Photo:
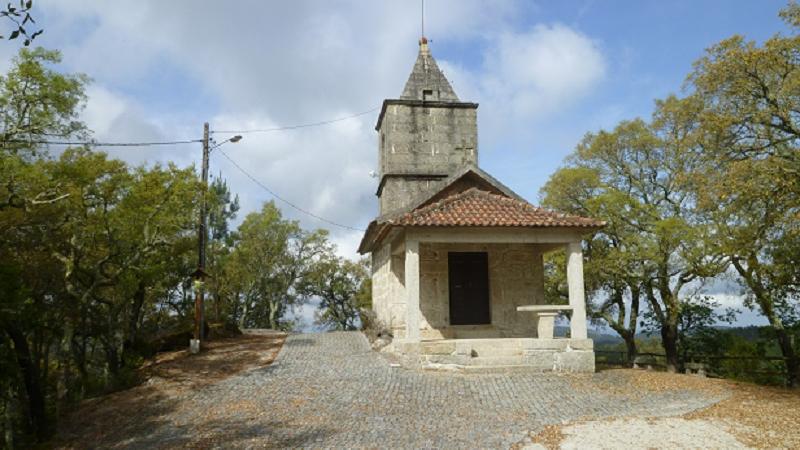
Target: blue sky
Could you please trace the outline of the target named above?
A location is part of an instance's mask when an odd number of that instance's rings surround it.
[[[379,106],[382,99],[398,97],[417,53],[420,1],[315,0],[214,2],[210,1],[95,1],[43,0],[36,2],[36,19],[45,30],[35,43],[64,52],[64,70],[85,73],[93,78],[84,118],[100,141],[142,141],[199,138],[204,120],[214,129],[253,129],[312,122],[346,116]],[[618,121],[651,114],[654,100],[679,90],[694,61],[712,44],[737,33],[760,42],[785,28],[777,15],[785,1],[599,1],[427,0],[426,5],[426,34],[431,40],[431,50],[462,99],[479,103],[480,166],[535,203],[541,187],[585,133],[615,126]],[[224,147],[227,153],[279,194],[323,217],[363,228],[378,210],[374,195],[376,180],[367,175],[377,163],[376,112],[324,127],[275,133],[247,134],[241,143]],[[137,164],[172,160],[185,166],[199,160],[198,146],[109,150],[112,154]],[[245,215],[270,197],[218,155],[212,156],[212,174],[222,174],[241,197]],[[361,233],[331,229],[342,254],[352,257]],[[300,219],[307,228],[325,225],[281,205],[288,217]],[[0,69],[5,70],[16,47],[6,44],[0,47]]]

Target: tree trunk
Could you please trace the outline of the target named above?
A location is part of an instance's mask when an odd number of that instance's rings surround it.
[[[278,329],[277,317],[278,303],[276,302],[269,302],[270,306],[269,317],[269,324],[271,329],[276,330]]]
[[[662,343],[664,347],[666,356],[666,368],[668,372],[673,373],[678,372],[679,368],[679,356],[677,344],[678,333],[677,332],[677,325],[667,322],[662,325],[661,329]]]
[[[57,397],[59,401],[59,406],[69,402],[73,382],[72,379],[72,343],[74,327],[73,328],[71,318],[66,318],[64,325],[64,329],[59,348],[58,358],[60,369],[60,376],[58,377],[57,392]]]
[[[146,295],[146,289],[144,281],[140,281],[134,294],[128,321],[127,334],[125,339],[123,342],[123,356],[134,350],[138,337],[138,331],[142,308],[144,304]]]
[[[800,360],[794,350],[791,337],[788,334],[785,329],[782,328],[778,330],[775,330],[778,342],[785,360],[787,372],[787,386],[794,388],[800,387]]]
[[[23,377],[27,402],[27,408],[25,408],[31,433],[41,442],[47,437],[47,421],[44,395],[39,374],[39,368],[36,362],[32,359],[29,345],[26,338],[22,332],[13,326],[5,326],[6,332],[13,342],[15,355]]]
[[[247,315],[249,311],[249,299],[246,298],[244,303],[242,307],[242,312],[239,321],[239,327],[240,329],[244,329],[246,324]]]
[[[635,337],[634,333],[626,333],[626,335],[622,336],[625,342],[627,351],[627,365],[632,368],[638,353],[638,350],[636,346]]]
[[[3,405],[4,417],[4,440],[5,448],[11,450],[15,449],[14,438],[14,428],[15,410],[13,396],[14,398],[14,391],[11,385],[9,386],[7,395]]]
[[[791,387],[798,387],[800,384],[800,359],[795,352],[791,337],[786,331],[783,325],[783,322],[774,308],[774,302],[768,291],[760,280],[757,275],[756,268],[760,266],[755,258],[753,257],[748,260],[747,267],[743,266],[739,260],[735,259],[732,262],[735,268],[753,293],[763,315],[767,318],[770,325],[774,332],[786,364],[787,372],[787,385]]]
[[[111,338],[111,342],[104,343],[105,349],[106,359],[107,365],[111,378],[112,383],[116,383],[118,381],[118,377],[120,368],[120,361],[118,352],[115,343],[113,342],[113,338]]]

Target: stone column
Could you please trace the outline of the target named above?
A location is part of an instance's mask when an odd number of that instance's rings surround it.
[[[586,311],[583,274],[583,261],[581,241],[575,241],[568,244],[566,249],[567,253],[567,274],[569,301],[570,306],[573,308],[570,326],[571,328],[571,337],[577,339],[587,339]]]
[[[420,307],[419,284],[420,280],[419,273],[419,242],[416,240],[406,240],[405,247],[405,280],[406,302],[406,341],[411,342],[420,342]]]

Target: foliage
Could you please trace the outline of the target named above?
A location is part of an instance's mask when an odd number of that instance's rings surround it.
[[[369,306],[371,293],[368,286],[368,268],[366,260],[355,262],[333,255],[329,255],[317,263],[314,269],[304,282],[302,289],[305,294],[319,298],[320,304],[316,317],[317,324],[339,330],[355,330],[359,328],[361,313],[363,309]]]
[[[229,317],[237,322],[240,327],[257,327],[279,329],[290,329],[293,323],[284,320],[286,314],[305,300],[306,296],[300,287],[311,274],[320,260],[332,251],[325,230],[308,231],[301,229],[298,222],[283,219],[279,209],[271,201],[263,205],[261,211],[249,214],[239,228],[236,245],[223,270],[223,276],[227,281],[226,291]]]
[[[52,156],[39,142],[54,136],[85,140],[91,133],[78,119],[85,100],[86,76],[61,74],[53,67],[61,60],[57,51],[22,49],[7,74],[0,78],[0,339],[0,409],[5,445],[28,446],[51,435],[58,417],[81,399],[137,383],[137,371],[142,361],[164,345],[186,346],[193,319],[194,292],[190,276],[196,267],[199,180],[193,168],[180,168],[171,164],[134,167],[88,147],[74,147]],[[331,270],[320,272],[322,261],[332,261],[332,247],[324,230],[305,231],[296,222],[283,219],[274,204],[268,202],[259,213],[250,214],[235,232],[229,226],[239,209],[238,198],[230,192],[224,180],[216,178],[209,188],[209,267],[214,321],[251,327],[290,328],[292,308],[309,298],[300,287],[312,274],[318,286],[332,286],[339,296],[342,273],[358,284],[350,299],[363,305],[362,266],[337,259]]]
[[[697,165],[695,130],[697,126],[697,104],[672,97],[657,103],[652,121],[635,120],[622,122],[614,130],[588,134],[568,160],[568,166],[556,172],[543,189],[545,205],[606,220],[608,225],[588,241],[586,254],[590,296],[597,304],[591,315],[605,321],[631,344],[635,335],[640,296],[647,300],[651,317],[658,323],[670,368],[678,370],[678,323],[685,301],[684,290],[689,283],[712,277],[724,268],[716,257],[709,258],[709,230],[693,212],[691,179],[686,177]]]
[[[24,46],[29,46],[35,38],[43,32],[43,30],[33,31],[29,31],[30,24],[36,23],[30,13],[33,7],[33,0],[19,0],[18,7],[9,2],[4,10],[0,10],[0,17],[4,17],[13,24],[13,29],[7,38],[9,40],[14,40],[22,36]],[[0,40],[6,37],[0,34]]]
[[[49,67],[61,61],[60,52],[38,48],[32,50],[22,49],[14,59],[12,67],[8,73],[0,78],[0,138],[4,154],[20,154],[25,158],[35,157],[40,147],[29,143],[44,137],[69,137],[84,138],[88,135],[85,124],[77,120],[86,99],[84,91],[88,78],[83,75],[64,75]]]
[[[718,242],[715,253],[731,264],[746,294],[746,306],[760,311],[770,323],[787,364],[790,384],[800,384],[800,357],[787,329],[796,326],[800,317],[800,274],[800,166],[800,119],[798,115],[800,98],[800,38],[798,33],[800,6],[792,3],[780,13],[792,30],[789,36],[775,35],[760,46],[737,35],[712,47],[697,63],[688,81],[693,96],[702,105],[701,124],[703,131],[702,154],[705,165],[696,173],[697,203],[713,226],[713,232]]]

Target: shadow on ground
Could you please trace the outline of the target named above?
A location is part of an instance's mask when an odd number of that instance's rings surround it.
[[[284,442],[289,446],[308,438],[310,443],[326,430],[283,439],[285,425],[277,422],[254,425],[257,421],[248,421],[248,415],[255,417],[258,412],[238,405],[221,405],[202,403],[203,390],[213,389],[215,383],[248,370],[268,367],[276,357],[285,339],[285,334],[246,334],[241,336],[212,342],[199,355],[189,355],[187,351],[172,352],[158,355],[156,359],[142,368],[142,374],[146,381],[140,386],[83,402],[78,409],[63,420],[57,438],[52,444],[56,448],[163,448],[187,446],[206,446],[202,441],[207,440],[205,430],[221,445],[260,436],[278,443]]]

